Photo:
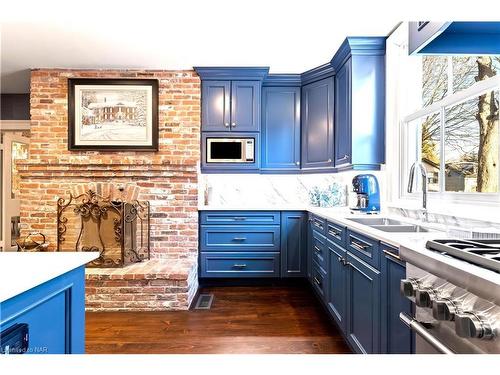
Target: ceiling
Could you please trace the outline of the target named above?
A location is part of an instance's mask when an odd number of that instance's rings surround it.
[[[247,0],[176,1],[144,0],[95,0],[58,2],[54,0],[38,1],[15,0],[1,6],[1,93],[20,93],[29,91],[29,68],[122,68],[189,69],[195,66],[269,66],[272,73],[299,73],[329,61],[346,36],[386,36],[402,17],[389,12],[379,15],[382,2],[365,0],[337,2],[315,0],[301,1]]]

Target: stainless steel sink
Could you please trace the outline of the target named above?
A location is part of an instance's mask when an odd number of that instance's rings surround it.
[[[361,224],[366,225],[372,228],[387,232],[406,233],[419,233],[430,232],[431,230],[420,225],[411,224],[403,222],[398,220],[387,218],[381,217],[371,218],[349,218],[348,220]]]
[[[419,225],[403,224],[405,225],[371,225],[372,228],[387,232],[410,233],[421,233],[430,232],[430,230],[426,228]]]
[[[376,217],[378,218],[351,218],[347,219],[356,222],[360,224],[371,226],[381,226],[402,225],[408,225],[408,224],[397,220],[386,218],[380,217]]]

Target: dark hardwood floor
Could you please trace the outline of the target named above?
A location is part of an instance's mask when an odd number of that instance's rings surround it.
[[[295,286],[235,287],[219,287],[203,288],[202,293],[213,293],[215,297],[211,310],[196,310],[172,312],[87,312],[86,317],[86,353],[165,353],[180,354],[209,353],[213,354],[246,353],[260,354],[271,353],[347,353],[351,352],[338,331],[329,321],[325,313],[306,286]]]

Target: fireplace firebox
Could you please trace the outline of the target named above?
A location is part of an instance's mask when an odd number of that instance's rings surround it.
[[[74,196],[71,192],[68,199],[59,198],[57,202],[57,251],[96,251],[100,253],[100,257],[88,264],[89,267],[120,267],[133,263],[140,262],[146,259],[150,259],[150,205],[148,201],[131,200],[127,201],[118,198],[104,197],[89,189],[85,193]]]

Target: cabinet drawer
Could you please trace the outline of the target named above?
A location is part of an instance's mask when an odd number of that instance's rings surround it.
[[[350,252],[358,257],[370,265],[378,269],[380,264],[379,247],[379,243],[375,240],[363,235],[348,230],[347,243],[347,248]]]
[[[251,225],[255,224],[272,225],[280,225],[280,212],[264,211],[203,211],[200,215],[200,224],[203,225],[209,224],[218,225]]]
[[[259,251],[280,252],[280,226],[244,226],[240,225],[226,226],[211,226],[201,226],[200,235],[200,245],[201,251]]]
[[[320,266],[324,269],[327,269],[327,256],[326,237],[325,237],[315,230],[312,230],[312,259]]]
[[[334,242],[343,247],[345,247],[346,238],[346,234],[347,232],[346,228],[337,224],[331,222],[327,222],[327,238]]]
[[[326,235],[326,220],[320,217],[315,215],[311,215],[310,217],[311,223],[312,228],[324,235]]]
[[[311,280],[313,288],[318,294],[321,299],[322,299],[324,303],[327,303],[328,293],[328,276],[326,271],[314,262],[313,261],[312,270],[312,276]]]
[[[280,253],[249,253],[201,253],[201,277],[230,277],[234,278],[245,277],[279,277],[280,261]]]

